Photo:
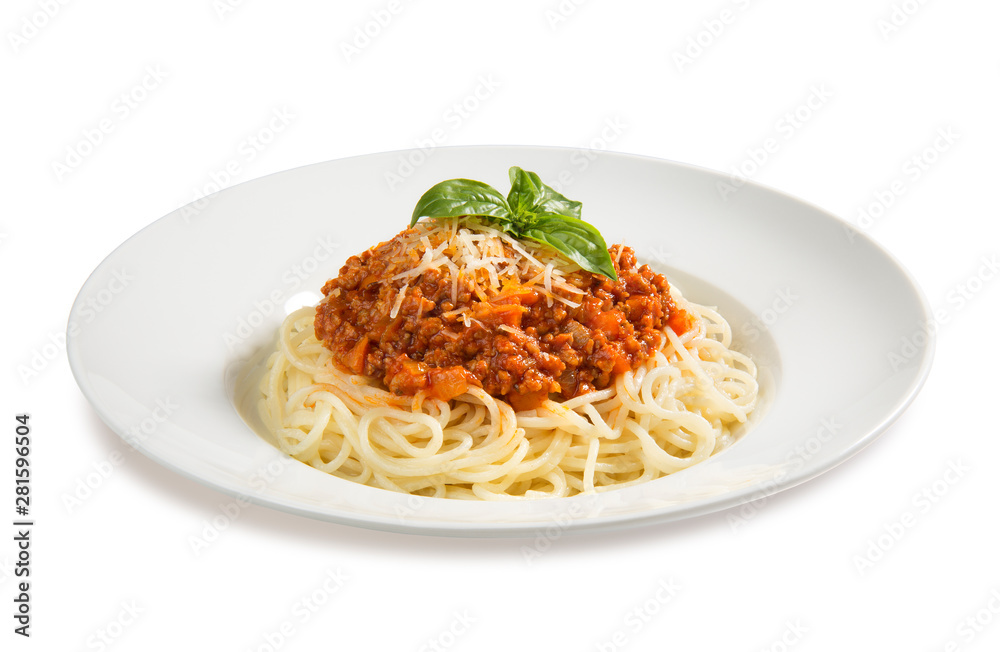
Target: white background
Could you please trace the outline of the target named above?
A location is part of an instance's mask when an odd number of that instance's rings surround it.
[[[0,421],[9,433],[0,449],[1,587],[4,649],[235,650],[381,649],[768,650],[993,650],[1000,644],[999,496],[997,285],[986,262],[1000,253],[996,200],[1000,5],[982,0],[944,2],[741,0],[694,3],[608,0],[484,3],[436,0],[342,3],[187,0],[165,3],[8,0],[0,17],[3,138],[0,261],[3,350]],[[243,508],[200,555],[190,544],[232,500],[135,454],[97,418],[71,378],[61,338],[73,299],[90,271],[123,240],[155,219],[197,198],[215,178],[224,186],[313,162],[412,146],[441,127],[445,144],[529,144],[605,148],[671,159],[744,175],[812,202],[857,225],[900,259],[943,315],[934,370],[912,406],[878,442],[827,475],[749,507],[636,531],[556,538],[540,557],[525,558],[533,540],[458,540],[379,533],[313,521],[259,507]],[[14,414],[33,415],[32,638],[14,636],[14,628],[13,453]],[[260,134],[276,110],[292,116],[277,134]],[[758,151],[770,137],[779,145],[764,161]],[[249,137],[269,139],[250,159]],[[470,101],[483,79],[495,88]],[[474,107],[457,121],[453,104]],[[831,311],[830,319],[865,319]],[[324,601],[312,611],[302,600]]]

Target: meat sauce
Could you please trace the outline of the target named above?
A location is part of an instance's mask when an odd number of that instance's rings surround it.
[[[316,337],[329,349],[336,360],[355,373],[381,379],[389,390],[404,395],[423,394],[447,401],[475,385],[519,410],[535,408],[553,393],[567,399],[612,385],[617,374],[636,368],[660,347],[665,326],[680,334],[690,328],[691,317],[673,303],[666,277],[636,263],[632,248],[614,245],[610,250],[619,281],[581,270],[564,277],[579,293],[556,292],[579,307],[555,300],[538,284],[516,274],[505,276],[498,287],[461,276],[457,287],[447,268],[431,268],[407,279],[394,277],[418,266],[424,251],[414,245],[416,232],[413,228],[348,260],[338,275],[323,286],[324,299],[318,306],[314,325]],[[400,303],[397,294],[406,291]]]

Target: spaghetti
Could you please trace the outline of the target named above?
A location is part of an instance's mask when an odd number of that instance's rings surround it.
[[[339,326],[359,336],[338,343],[329,324],[321,329],[322,308],[304,308],[286,317],[262,382],[261,412],[284,452],[322,471],[373,487],[426,496],[493,500],[568,496],[630,486],[687,468],[732,444],[734,427],[745,421],[757,402],[756,366],[747,356],[730,348],[733,334],[727,322],[711,308],[693,303],[643,269],[637,268],[665,295],[628,315],[627,294],[619,301],[629,320],[610,330],[595,316],[589,336],[627,361],[626,368],[603,374],[603,355],[584,339],[566,344],[593,353],[574,358],[563,348],[553,372],[523,364],[524,375],[497,371],[472,356],[456,365],[454,355],[423,356],[412,345],[415,335],[406,339],[410,349],[388,346],[384,331],[366,341],[354,312],[353,323]],[[421,309],[416,320],[438,319],[428,342],[449,341],[476,329],[534,351],[532,309],[555,315],[561,306],[576,317],[598,284],[591,273],[562,263],[556,268],[550,252],[513,240],[487,224],[452,221],[422,224],[373,249],[392,261],[377,280],[371,276],[353,284],[326,284],[327,304],[348,305],[347,287],[371,287],[372,302],[359,309],[384,327]],[[485,314],[480,304],[508,306],[512,284],[524,296],[527,288],[538,296],[517,312],[526,320],[476,323]],[[631,250],[618,245],[609,251],[626,279]],[[429,274],[442,290],[433,302],[417,291]],[[650,306],[670,306],[650,334]],[[497,360],[495,343],[482,334],[474,340],[491,352],[488,361]],[[460,373],[433,384],[440,370],[454,368]],[[407,383],[395,383],[404,368],[394,362],[406,356]],[[640,354],[627,335],[646,348]],[[427,366],[426,360],[443,360],[440,366]],[[368,259],[358,269],[375,269]]]

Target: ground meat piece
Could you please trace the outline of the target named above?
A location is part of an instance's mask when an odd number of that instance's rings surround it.
[[[503,274],[491,274],[482,267],[453,276],[459,266],[421,266],[433,252],[457,250],[453,233],[419,225],[347,261],[338,275],[323,286],[324,299],[317,308],[314,332],[340,363],[353,372],[381,379],[391,391],[409,396],[422,391],[443,401],[463,393],[473,384],[521,409],[530,409],[553,394],[568,398],[609,386],[617,375],[641,364],[661,345],[664,327],[683,333],[690,325],[690,317],[673,303],[666,278],[645,265],[637,266],[633,250],[620,245],[610,249],[618,275],[617,281],[579,269],[562,277],[569,289],[547,291],[539,280],[543,270],[501,264]],[[519,254],[510,244],[502,245],[504,255],[515,259]]]

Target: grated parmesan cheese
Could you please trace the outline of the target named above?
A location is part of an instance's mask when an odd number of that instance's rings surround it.
[[[573,299],[587,294],[582,286],[589,281],[580,275],[577,266],[562,259],[557,252],[530,242],[520,242],[503,232],[472,218],[467,223],[454,219],[419,222],[400,243],[396,260],[412,262],[408,269],[392,276],[389,281],[405,281],[396,297],[390,316],[394,318],[398,314],[407,289],[421,275],[434,270],[450,281],[451,301],[457,306],[460,292],[467,291],[481,301],[488,301],[511,286],[531,288],[544,297],[549,306],[558,301],[574,308],[581,304]],[[471,323],[468,312],[445,313],[460,315],[467,326]]]
[[[395,318],[397,315],[401,306],[403,300],[404,300],[406,291],[408,288],[408,281],[398,292],[393,306],[390,312],[390,318]]]

